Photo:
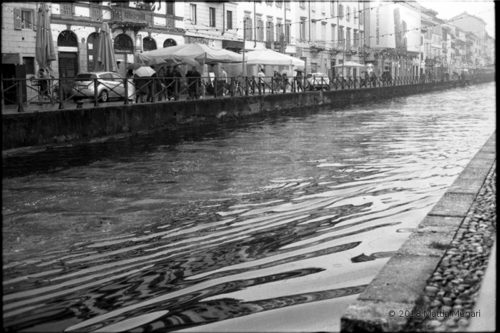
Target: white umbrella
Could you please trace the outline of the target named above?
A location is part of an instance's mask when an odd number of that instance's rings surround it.
[[[156,71],[152,68],[149,66],[141,66],[133,71],[137,76],[144,77],[149,77],[156,73]]]

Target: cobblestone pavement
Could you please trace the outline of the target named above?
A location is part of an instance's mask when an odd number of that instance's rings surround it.
[[[496,161],[482,187],[470,211],[462,223],[439,265],[428,282],[425,290],[425,294],[419,307],[424,315],[412,317],[407,326],[410,331],[438,332],[443,331],[451,332],[464,331],[469,324],[471,318],[480,317],[480,312],[473,310],[480,289],[483,276],[487,267],[496,231]]]

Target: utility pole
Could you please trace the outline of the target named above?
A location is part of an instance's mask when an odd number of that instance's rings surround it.
[[[242,76],[245,77],[246,77],[245,66],[245,53],[246,35],[246,18],[244,18],[243,23],[243,41],[242,58]]]

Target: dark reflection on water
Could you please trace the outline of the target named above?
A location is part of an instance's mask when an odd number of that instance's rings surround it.
[[[350,297],[359,293],[404,241],[495,129],[494,99],[483,98],[493,94],[494,84],[391,100],[368,106],[353,106],[343,111],[287,116],[255,121],[243,126],[227,126],[199,136],[177,137],[164,133],[103,143],[56,149],[31,156],[34,165],[21,169],[30,156],[8,162],[3,171],[9,170],[3,186],[4,329],[8,331],[62,331],[69,328],[78,331],[166,331],[191,328],[204,331],[217,324],[216,330],[232,331],[236,324],[242,330],[253,331],[252,319],[260,324],[273,317],[300,308],[282,327],[269,327],[265,330],[338,330],[339,319]],[[318,315],[325,306],[332,309],[326,318]],[[307,319],[314,318],[312,326],[299,326]]]

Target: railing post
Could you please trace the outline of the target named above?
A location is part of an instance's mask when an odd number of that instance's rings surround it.
[[[129,104],[128,86],[128,79],[126,78],[123,79],[124,85],[124,89],[125,89],[124,93],[125,95],[125,99],[124,97],[125,101],[124,104],[127,105]]]
[[[24,112],[23,103],[23,99],[22,88],[21,79],[18,79],[17,82],[18,82],[17,86],[18,92],[18,112]]]
[[[61,77],[60,79],[59,77],[58,90],[59,104],[58,109],[64,109],[64,100],[63,93]]]
[[[152,81],[150,81],[151,87],[150,86],[151,90],[151,101],[149,102],[155,102],[155,93],[156,79],[158,78],[154,77]]]
[[[94,91],[94,106],[98,106],[98,102],[97,87],[98,86],[97,82],[97,78],[95,78],[93,79]]]
[[[1,99],[1,105],[2,109],[4,109],[5,103],[4,99],[5,99],[3,79],[3,75],[0,79],[0,83]]]

